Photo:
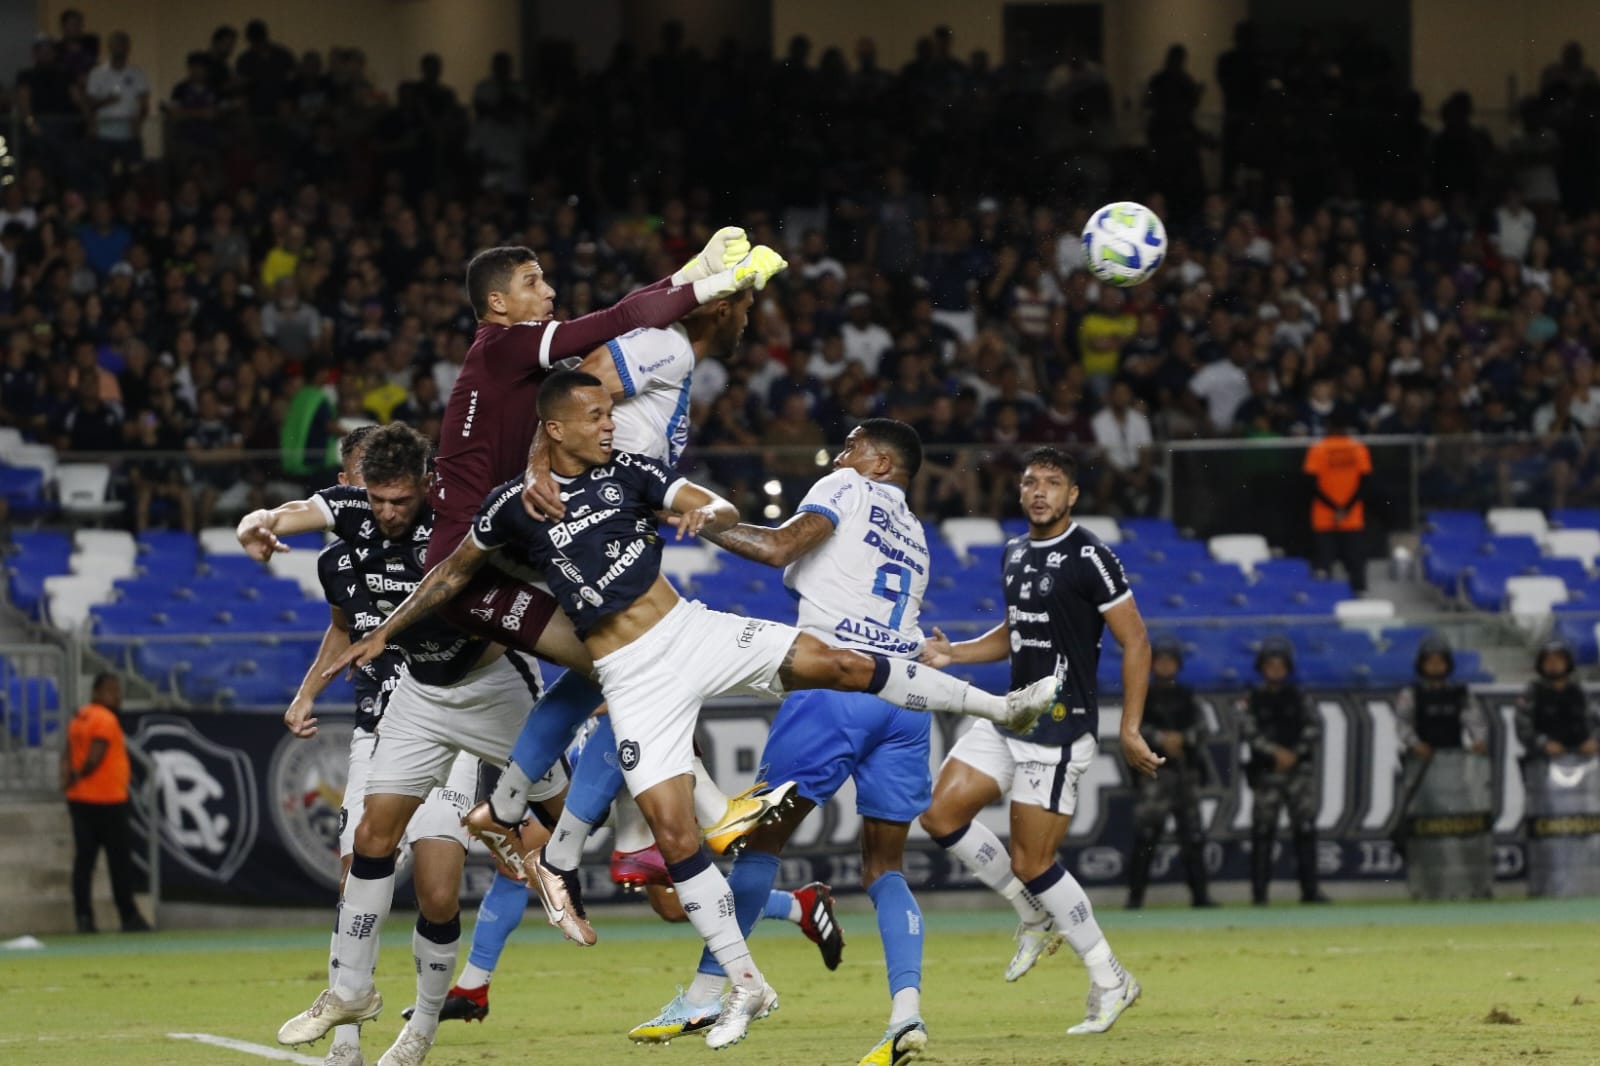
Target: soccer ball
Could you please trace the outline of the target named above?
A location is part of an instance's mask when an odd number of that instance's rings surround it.
[[[1148,279],[1158,269],[1164,258],[1167,245],[1165,228],[1160,218],[1144,205],[1133,202],[1115,202],[1093,212],[1081,235],[1087,267],[1099,281],[1118,287],[1134,286]]]

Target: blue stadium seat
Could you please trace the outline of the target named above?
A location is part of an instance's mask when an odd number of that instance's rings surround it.
[[[44,491],[44,474],[42,470],[31,467],[13,467],[0,465],[0,496],[14,513],[25,516],[39,515],[50,510],[51,505]]]
[[[1534,563],[1534,570],[1537,574],[1562,578],[1569,589],[1590,584],[1590,575],[1580,559],[1546,557],[1542,556]]]
[[[1553,527],[1563,529],[1591,529],[1600,530],[1600,509],[1592,508],[1558,508],[1550,510],[1549,519]]]
[[[1521,560],[1507,560],[1497,556],[1476,558],[1463,572],[1466,598],[1475,606],[1485,611],[1499,611],[1505,597],[1505,587],[1507,579],[1527,573],[1528,563]]]
[[[1504,534],[1488,536],[1483,542],[1482,552],[1499,560],[1513,560],[1529,564],[1536,562],[1542,554],[1537,540],[1530,534]]]
[[[71,533],[52,531],[13,531],[11,535],[12,546],[17,553],[40,558],[58,558],[64,563],[74,550]]]
[[[1125,539],[1123,544],[1117,546],[1119,550],[1127,547],[1129,542],[1136,542],[1145,546],[1160,544],[1181,539],[1181,535],[1170,520],[1161,518],[1122,518],[1118,523]]]
[[[1001,528],[1004,535],[1008,540],[1028,534],[1030,527],[1029,522],[1024,518],[1008,518],[1001,520]]]
[[[1479,511],[1456,510],[1433,510],[1425,514],[1425,531],[1441,533],[1471,534],[1481,536],[1487,534],[1487,523],[1484,515]]]
[[[92,608],[90,614],[95,634],[105,636],[135,636],[166,631],[168,627],[166,618],[158,608],[146,603],[112,603],[97,605]]]
[[[194,663],[209,657],[216,657],[220,652],[207,641],[146,641],[134,647],[132,657],[132,668],[150,680],[165,685],[178,673],[192,669]]]
[[[1295,557],[1282,557],[1269,559],[1256,564],[1253,570],[1254,579],[1257,583],[1279,581],[1305,582],[1313,579],[1312,568],[1307,560]]]
[[[993,663],[969,664],[953,664],[947,671],[954,676],[968,681],[976,687],[995,694],[1003,694],[1010,690],[1010,666],[1007,661]]]
[[[3,712],[7,730],[12,737],[29,747],[37,747],[57,729],[56,715],[47,713],[60,710],[59,692],[54,678],[33,676],[12,676],[6,681]]]
[[[200,575],[220,578],[225,577],[234,578],[243,582],[254,581],[262,575],[271,575],[264,564],[259,563],[245,555],[208,555],[203,558],[197,571]]]
[[[1562,640],[1572,647],[1580,665],[1592,665],[1600,660],[1600,649],[1597,645],[1594,629],[1597,618],[1592,607],[1577,615],[1562,612],[1562,608],[1569,605],[1558,605],[1555,610],[1551,635]]]

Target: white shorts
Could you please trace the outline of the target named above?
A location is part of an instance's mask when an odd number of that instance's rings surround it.
[[[712,611],[697,601],[682,600],[644,636],[594,663],[607,701],[617,742],[618,759],[629,791],[635,796],[669,778],[693,772],[693,733],[703,701],[747,688],[771,698],[769,687],[800,632],[792,626]]]
[[[425,797],[431,789],[446,783],[451,762],[459,751],[468,752],[492,767],[503,766],[532,706],[543,691],[536,662],[509,651],[495,661],[468,674],[458,684],[446,687],[423,685],[407,673],[391,695],[378,734],[365,793]]]
[[[1093,734],[1082,735],[1071,745],[1070,752],[1062,747],[1037,744],[1003,735],[989,720],[979,719],[954,744],[945,760],[959,761],[993,778],[1012,803],[1037,806],[1056,813],[1069,816],[1075,812],[1079,780],[1097,754],[1098,742]]]
[[[408,843],[430,838],[453,839],[466,848],[469,838],[459,821],[476,802],[479,762],[472,755],[460,754],[455,759],[444,787],[431,790],[409,824],[404,839]],[[352,732],[347,783],[340,818],[339,849],[340,857],[353,854],[354,835],[364,813],[364,800],[377,738],[376,734],[358,729]]]

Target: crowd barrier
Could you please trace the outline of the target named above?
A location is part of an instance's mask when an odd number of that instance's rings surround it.
[[[1420,788],[1408,799],[1391,696],[1359,692],[1321,691],[1312,696],[1325,732],[1319,769],[1319,869],[1324,880],[1392,882],[1435,894],[1470,896],[1490,882],[1528,879],[1536,892],[1600,891],[1592,882],[1600,860],[1600,759],[1560,759],[1528,789],[1512,719],[1518,688],[1487,686],[1473,690],[1492,720],[1492,746],[1459,787]],[[156,767],[163,879],[167,898],[262,904],[326,904],[337,888],[335,847],[350,723],[324,714],[316,739],[292,739],[273,712],[198,714],[147,712],[126,715],[129,735]],[[1122,885],[1131,844],[1134,792],[1116,740],[1117,710],[1102,712],[1100,751],[1081,781],[1079,805],[1062,853],[1074,875],[1090,889]],[[1210,838],[1204,855],[1213,880],[1247,880],[1251,794],[1241,769],[1234,692],[1201,699],[1213,736],[1202,752],[1201,816]],[[849,785],[801,826],[784,858],[783,884],[825,879],[846,893],[859,886],[861,825]],[[757,781],[773,704],[737,699],[707,706],[699,734],[707,765],[725,788],[739,790]],[[978,882],[914,827],[906,858],[908,880],[918,888],[975,889]],[[609,833],[594,836],[583,874],[587,898],[602,902],[618,895],[606,873]],[[966,723],[939,715],[931,738],[935,768]],[[1176,843],[1165,842],[1154,859],[1152,881],[1181,882]],[[464,893],[474,899],[486,890],[493,871],[485,855],[470,860]],[[1430,865],[1444,849],[1445,886],[1414,880],[1405,855]],[[995,805],[980,816],[1003,840],[1009,832],[1005,809]],[[1474,858],[1463,842],[1487,825],[1483,857]],[[1278,854],[1276,875],[1289,877],[1293,858]],[[1583,783],[1564,792],[1550,783],[1568,780]],[[1527,763],[1536,776],[1545,761]]]

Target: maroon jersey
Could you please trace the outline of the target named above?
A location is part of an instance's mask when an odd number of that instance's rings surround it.
[[[491,490],[526,469],[528,455],[538,424],[536,404],[540,384],[559,360],[584,355],[608,340],[640,327],[665,328],[699,306],[693,285],[673,286],[668,278],[626,296],[612,307],[567,322],[547,321],[505,325],[480,322],[473,342],[450,394],[443,421],[431,499],[436,517],[425,563],[431,570],[459,545]]]

